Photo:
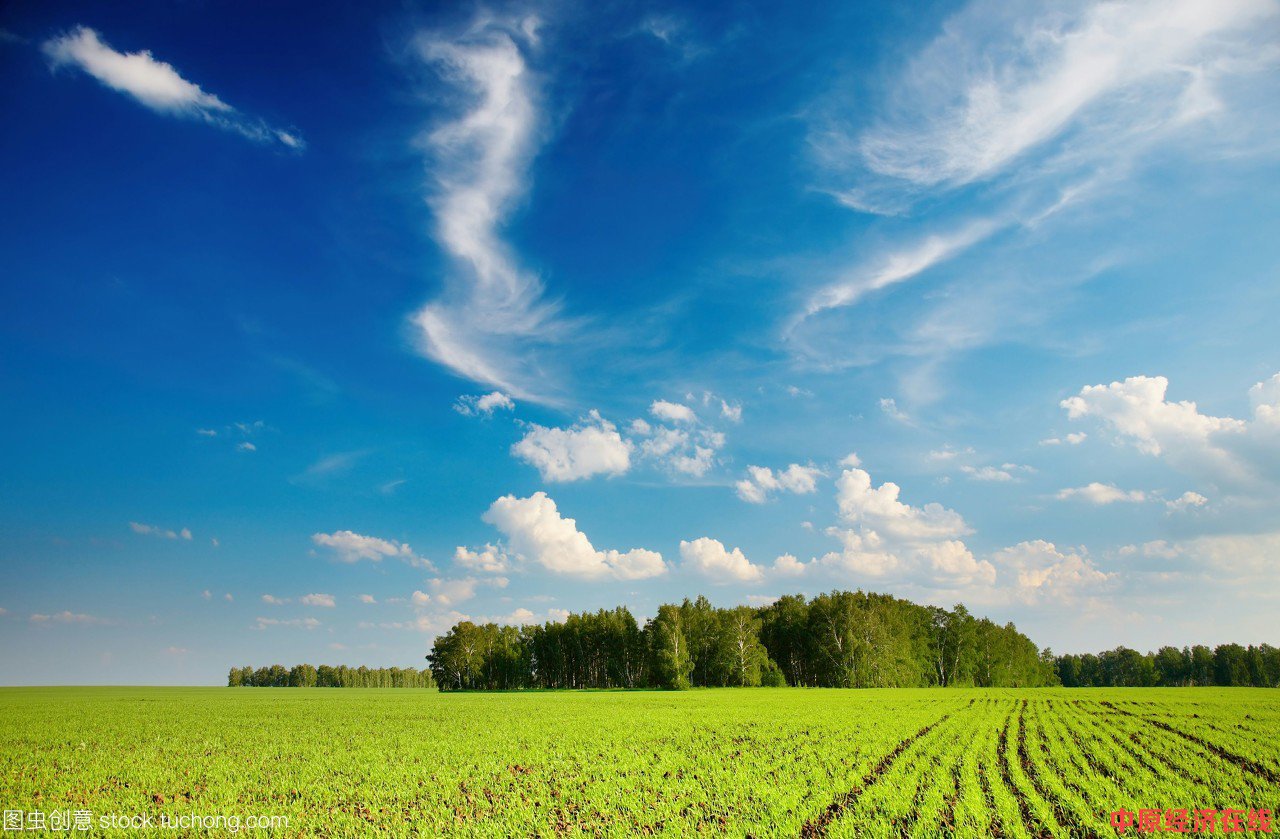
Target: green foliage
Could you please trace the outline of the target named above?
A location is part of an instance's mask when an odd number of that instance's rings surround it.
[[[228,678],[228,687],[305,687],[414,688],[435,687],[430,671],[420,671],[414,668],[372,668],[322,665],[318,668],[309,664],[299,664],[287,670],[279,664],[255,670],[251,667],[231,668]]]
[[[787,595],[766,608],[715,608],[705,596],[659,607],[657,616],[641,628],[626,608],[571,615],[563,622],[519,628],[461,622],[436,640],[427,658],[440,690],[653,687],[678,690],[690,687],[748,687],[780,683],[801,686],[844,687],[1003,686],[1022,687],[1058,684],[1053,661],[1042,658],[1036,646],[1013,626],[973,618],[961,604],[949,611],[874,593],[837,591],[807,600],[801,595]]]
[[[1070,687],[1138,687],[1157,686],[1174,687],[1195,686],[1280,687],[1280,649],[1267,644],[1246,647],[1233,643],[1221,645],[1212,650],[1204,646],[1178,648],[1166,645],[1153,653],[1142,654],[1124,647],[1096,654],[1064,655],[1056,657],[1054,665],[1062,685]]]

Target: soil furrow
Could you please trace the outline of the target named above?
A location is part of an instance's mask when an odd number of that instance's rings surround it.
[[[826,836],[830,823],[856,802],[859,795],[889,769],[894,762],[904,751],[939,725],[946,721],[952,715],[946,714],[899,743],[891,752],[886,755],[851,789],[834,800],[820,815],[804,824],[800,831],[800,836],[807,839]]]
[[[1108,701],[1102,701],[1100,704],[1116,713],[1138,719],[1154,727],[1183,738],[1200,746],[1226,761],[1273,784],[1280,784],[1280,774],[1257,762],[1234,753],[1196,735],[1180,730],[1161,721],[1152,719],[1120,708]]]

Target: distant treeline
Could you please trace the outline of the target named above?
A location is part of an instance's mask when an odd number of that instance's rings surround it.
[[[1056,658],[1056,671],[1061,684],[1068,687],[1229,686],[1280,687],[1280,649],[1266,644],[1246,647],[1231,642],[1212,649],[1206,646],[1176,647],[1166,646],[1153,653],[1142,653],[1123,647],[1097,654],[1063,655]]]
[[[338,666],[301,664],[288,668],[278,664],[256,669],[249,667],[231,668],[228,678],[228,687],[329,687],[352,688],[428,688],[436,685],[429,670],[420,671],[414,668],[378,668]]]
[[[541,688],[646,688],[684,689],[694,686],[904,687],[963,685],[990,687],[1058,684],[1053,654],[1039,649],[1011,623],[1001,626],[983,618],[973,618],[961,604],[949,611],[878,594],[836,591],[807,600],[801,595],[784,596],[767,607],[714,608],[705,597],[659,606],[656,616],[641,627],[626,607],[571,615],[563,622],[519,627],[461,622],[437,639],[427,659],[440,690],[493,690]]]

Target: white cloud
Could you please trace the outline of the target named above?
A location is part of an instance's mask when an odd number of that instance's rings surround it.
[[[332,608],[336,606],[335,599],[333,595],[321,593],[313,593],[302,596],[299,600],[303,605]]]
[[[42,614],[38,613],[30,615],[30,621],[34,623],[56,623],[90,625],[102,625],[110,622],[106,620],[92,615],[64,610],[54,614]]]
[[[495,410],[514,410],[515,404],[512,399],[500,391],[495,391],[481,396],[467,395],[460,396],[453,406],[455,411],[465,416],[491,416]]]
[[[650,406],[649,411],[651,415],[660,420],[679,423],[694,423],[697,419],[696,414],[689,406],[664,400],[655,400]]]
[[[218,436],[218,431],[213,429],[201,428],[196,430],[196,433],[201,436],[214,437]]]
[[[856,145],[866,165],[876,173],[921,185],[960,184],[990,178],[1032,151],[1085,122],[1092,128],[1107,120],[1149,130],[1188,118],[1185,96],[1209,82],[1201,73],[1219,58],[1249,56],[1251,38],[1277,9],[1269,0],[1223,0],[1210,4],[1195,0],[1142,0],[1127,3],[1096,2],[1048,9],[1037,19],[1010,19],[1024,7],[974,3],[946,24],[938,40],[915,61],[896,98],[900,110],[863,134]]]
[[[959,469],[973,480],[987,482],[1008,482],[1014,480],[1014,475],[1009,471],[993,466],[976,467],[965,465]]]
[[[895,421],[908,425],[912,424],[912,420],[909,415],[899,408],[894,398],[881,398],[879,401],[879,407],[884,414]]]
[[[213,596],[211,590],[206,589],[201,592],[201,598],[207,601],[211,600]]]
[[[552,573],[588,579],[613,578],[627,580],[642,579],[661,575],[667,571],[660,553],[642,549],[635,549],[622,553],[615,550],[599,551],[592,546],[585,534],[578,530],[575,520],[561,517],[554,501],[541,491],[525,499],[510,495],[497,499],[483,516],[484,521],[496,527],[506,538],[508,551],[524,560],[536,563]]]
[[[949,540],[920,546],[919,551],[921,556],[938,576],[947,580],[956,585],[994,584],[997,572],[991,562],[984,560],[977,560],[964,543],[958,540]]]
[[[808,564],[800,561],[797,557],[791,554],[782,554],[775,559],[773,566],[773,572],[778,575],[786,577],[798,577],[804,575],[807,569]]]
[[[1252,421],[1203,414],[1193,401],[1168,402],[1166,395],[1169,383],[1165,377],[1134,376],[1119,382],[1084,387],[1079,394],[1060,402],[1071,419],[1097,418],[1113,431],[1120,440],[1149,455],[1162,457],[1173,467],[1221,484],[1249,487],[1275,482],[1280,458],[1280,373],[1266,381],[1258,383],[1248,391],[1254,414]]]
[[[282,605],[288,603],[288,599],[278,598],[270,594],[263,594],[261,597],[261,601],[266,604],[273,605]]]
[[[801,319],[832,309],[853,305],[868,294],[909,280],[954,257],[987,238],[1004,226],[1002,222],[991,219],[984,219],[967,224],[947,234],[932,234],[906,248],[891,253],[870,266],[859,266],[835,281],[819,289],[810,297]],[[891,416],[905,422],[905,415],[895,416],[897,410],[892,399],[881,400],[881,408]],[[892,412],[886,407],[886,402],[893,407]]]
[[[911,541],[920,541],[953,539],[970,533],[970,529],[959,514],[936,503],[930,503],[919,509],[899,501],[900,487],[893,482],[885,482],[879,487],[873,487],[870,474],[862,469],[854,467],[845,470],[837,481],[837,502],[841,518],[844,522],[865,527],[893,538]]]
[[[1073,445],[1079,445],[1088,437],[1087,433],[1083,432],[1074,432],[1066,435],[1062,438],[1054,437],[1043,439],[1039,441],[1039,445],[1044,446]]]
[[[501,234],[501,226],[527,188],[529,165],[540,143],[543,122],[537,106],[537,77],[530,69],[518,41],[530,42],[537,18],[507,21],[489,16],[453,40],[435,32],[422,36],[417,43],[421,56],[468,102],[465,110],[426,133],[424,141],[436,187],[428,200],[436,217],[436,239],[458,267],[441,298],[424,306],[411,318],[420,331],[420,345],[424,354],[465,378],[495,386],[514,397],[539,401],[541,373],[531,343],[556,337],[566,329],[557,319],[556,306],[544,300],[541,278],[523,266]]]
[[[454,557],[454,564],[473,571],[485,573],[504,573],[510,568],[510,558],[502,549],[491,544],[486,544],[481,548],[473,551],[463,546],[456,547]]]
[[[683,565],[718,583],[736,582],[760,582],[764,576],[763,569],[751,563],[738,547],[729,552],[720,541],[706,537],[702,537],[691,541],[681,541],[679,546]]]
[[[257,450],[256,445],[248,441],[239,442],[236,447],[238,451],[252,452]]]
[[[823,532],[841,542],[842,550],[825,553],[818,561],[819,565],[855,574],[876,577],[884,576],[902,568],[905,564],[899,553],[891,550],[879,533],[869,529],[858,530],[834,527],[829,527]],[[788,563],[786,571],[799,571],[796,567]]]
[[[721,417],[733,423],[740,423],[742,420],[742,406],[739,404],[730,405],[728,402],[721,400]]]
[[[77,67],[107,87],[127,95],[155,112],[168,115],[196,119],[259,142],[278,142],[297,151],[306,146],[296,131],[273,128],[261,120],[247,116],[197,85],[183,78],[174,67],[153,57],[149,50],[123,54],[111,48],[95,30],[80,25],[66,34],[44,41],[42,49],[54,69],[70,66]]]
[[[813,466],[803,466],[793,463],[784,470],[780,470],[776,473],[768,467],[748,466],[747,477],[735,483],[736,492],[740,498],[751,503],[764,503],[773,492],[788,492],[796,494],[809,494],[816,491],[816,479],[825,473]]]
[[[321,622],[314,618],[290,619],[277,619],[257,617],[254,628],[261,630],[271,627],[292,627],[312,630],[321,626]]]
[[[1147,500],[1147,495],[1143,491],[1135,490],[1128,491],[1122,490],[1113,485],[1096,482],[1092,482],[1083,487],[1062,489],[1055,496],[1060,500],[1078,498],[1092,504],[1099,505],[1106,505],[1118,502],[1133,503],[1140,503]]]
[[[588,478],[599,474],[614,475],[624,474],[630,467],[631,444],[622,438],[613,424],[603,419],[594,409],[588,416],[569,428],[548,428],[534,424],[521,440],[511,448],[512,455],[537,468],[544,480],[555,482],[568,482]]]
[[[165,539],[191,541],[193,536],[190,530],[185,527],[178,531],[163,528],[148,524],[130,521],[129,526],[134,533],[141,535],[150,535]]]
[[[928,459],[932,461],[948,462],[962,455],[973,454],[974,450],[971,446],[961,450],[954,449],[949,446],[945,446],[942,450],[931,450],[928,454]]]
[[[849,465],[837,480],[837,504],[842,527],[828,527],[824,532],[841,543],[841,550],[828,552],[813,562],[803,563],[785,555],[775,562],[775,571],[785,576],[797,576],[819,568],[872,577],[894,576],[918,581],[930,587],[989,585],[995,580],[995,570],[988,562],[977,560],[959,538],[972,531],[959,514],[936,503],[915,507],[901,501],[899,485],[889,482],[874,488],[869,473],[855,465]],[[846,460],[857,464],[856,455]]]
[[[1194,507],[1204,507],[1208,502],[1208,498],[1194,491],[1186,491],[1179,498],[1166,502],[1166,506],[1170,511],[1179,512],[1187,510]]]
[[[1078,595],[1100,588],[1114,576],[1101,571],[1086,557],[1078,553],[1063,553],[1052,543],[1042,540],[1026,541],[998,551],[993,558],[998,566],[1009,569],[1017,579],[1017,595],[1027,602],[1050,601],[1070,601]]]
[[[432,565],[428,560],[414,553],[410,545],[391,540],[358,534],[349,530],[341,530],[330,534],[318,533],[312,535],[312,542],[318,546],[332,549],[340,562],[355,563],[365,559],[376,563],[387,557],[397,558],[416,568],[431,569]]]
[[[362,594],[358,596],[359,602],[363,604],[376,604],[377,602],[374,596],[367,594]]]
[[[693,477],[703,477],[714,466],[716,453],[725,446],[726,439],[723,433],[699,424],[693,411],[686,406],[657,400],[651,407],[651,413],[660,420],[677,423],[679,427],[651,424],[642,419],[633,420],[629,427],[632,434],[639,439],[639,450],[642,457],[659,462],[670,471]]]
[[[479,585],[489,585],[504,589],[509,581],[504,577],[495,577],[484,579],[469,577],[450,579],[435,578],[428,581],[430,592],[414,591],[411,600],[415,605],[437,604],[443,606],[453,606],[474,598]]]

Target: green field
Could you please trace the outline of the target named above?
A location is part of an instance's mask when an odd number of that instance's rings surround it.
[[[1261,689],[895,690],[724,689],[683,692],[555,692],[452,694],[412,690],[83,688],[18,688],[0,690],[0,805],[6,810],[79,810],[101,815],[289,816],[288,826],[273,835],[627,836],[636,834],[761,836],[1116,835],[1108,815],[1119,808],[1280,810],[1280,693]]]

